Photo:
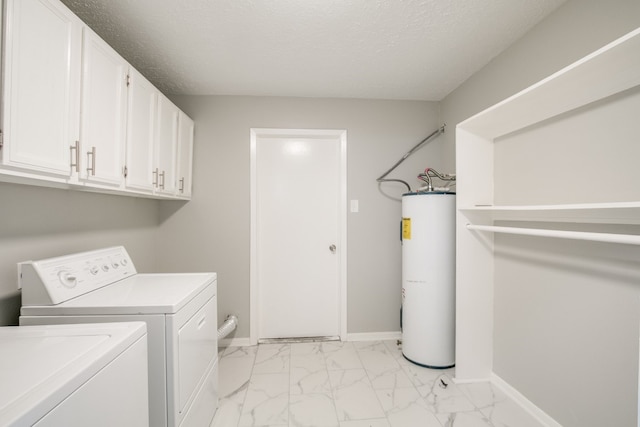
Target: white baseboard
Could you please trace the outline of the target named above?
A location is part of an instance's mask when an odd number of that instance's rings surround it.
[[[459,384],[469,384],[476,383],[491,382],[491,378],[490,377],[484,378],[468,378],[462,379],[454,377],[453,379],[452,379],[454,383]]]
[[[400,331],[395,332],[383,332],[361,333],[357,333],[347,334],[346,341],[373,341],[392,340],[396,340],[401,339],[402,335]]]
[[[240,347],[251,346],[251,342],[250,338],[246,337],[241,337],[237,338],[227,338],[223,339],[218,342],[219,347]]]
[[[491,374],[491,383],[502,391],[536,419],[545,426],[550,427],[562,427],[561,425],[518,391],[500,377],[494,373]]]

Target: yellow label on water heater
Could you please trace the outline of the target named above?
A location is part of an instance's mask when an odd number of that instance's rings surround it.
[[[402,218],[402,239],[405,240],[410,240],[411,238],[411,218]]]

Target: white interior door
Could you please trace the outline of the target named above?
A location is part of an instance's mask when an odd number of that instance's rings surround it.
[[[254,263],[257,299],[257,310],[251,310],[257,318],[258,338],[310,337],[315,336],[339,336],[341,331],[341,250],[341,205],[343,177],[342,166],[342,138],[338,135],[327,135],[318,130],[319,134],[258,134],[255,140],[255,200],[255,259]]]

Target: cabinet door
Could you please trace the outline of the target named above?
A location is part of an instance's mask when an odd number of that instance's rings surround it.
[[[193,149],[194,127],[194,122],[186,115],[181,110],[179,114],[178,133],[178,159],[177,182],[177,196],[190,197],[192,185],[192,157]]]
[[[156,146],[156,166],[155,173],[156,193],[163,194],[175,194],[176,190],[176,162],[178,130],[178,121],[179,109],[165,96],[160,94],[158,98],[158,102]]]
[[[126,161],[126,188],[152,192],[154,188],[153,180],[154,162],[154,144],[156,117],[156,107],[158,96],[158,90],[138,72],[130,67],[129,74],[127,128]]]
[[[128,65],[124,59],[91,30],[85,26],[83,36],[82,113],[80,143],[82,154],[81,158],[82,164],[80,176],[88,181],[114,185],[120,185],[123,181],[126,109],[126,84]]]
[[[6,33],[5,56],[3,125],[5,132],[5,143],[2,155],[2,165],[30,170],[65,178],[71,175],[71,160],[76,157],[70,148],[75,146],[79,130],[81,21],[57,0],[7,0],[6,5]]]

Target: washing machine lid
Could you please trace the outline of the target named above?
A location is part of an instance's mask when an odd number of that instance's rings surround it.
[[[21,307],[21,315],[126,315],[149,314],[171,314],[176,313],[209,286],[216,286],[216,273],[184,273],[182,274],[138,274],[56,305],[25,306]]]
[[[134,343],[146,334],[146,324],[142,322],[120,322],[116,323],[7,327],[0,328],[0,341],[3,347],[0,356],[0,425],[31,425],[47,413]]]

